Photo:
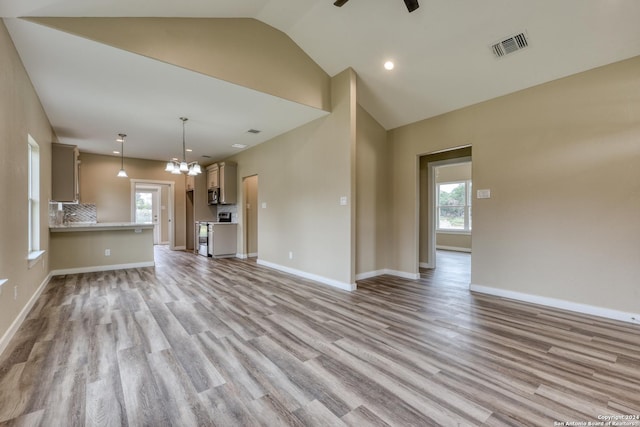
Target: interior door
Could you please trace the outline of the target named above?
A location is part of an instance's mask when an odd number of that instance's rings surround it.
[[[160,203],[160,188],[144,187],[136,188],[135,197],[135,216],[134,221],[137,223],[154,224],[153,239],[153,244],[159,244],[160,240],[160,229],[159,225],[160,221],[160,211],[159,207]]]

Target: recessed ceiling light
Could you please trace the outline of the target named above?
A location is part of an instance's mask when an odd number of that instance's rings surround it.
[[[395,65],[394,64],[392,61],[386,61],[384,64],[384,68],[387,70],[393,70]]]
[[[185,149],[186,152],[192,152],[193,150],[189,148]]]
[[[174,161],[178,161],[178,158],[175,157],[170,160]]]
[[[113,153],[114,154],[120,154],[120,151],[118,151],[114,150]]]
[[[235,143],[237,144],[232,144],[233,149],[234,148],[237,148],[242,149],[247,148],[247,145],[243,144]]]

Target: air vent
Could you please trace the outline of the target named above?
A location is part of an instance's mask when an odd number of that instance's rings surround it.
[[[254,129],[250,129],[246,132],[250,133],[257,134],[261,132],[260,130]]]
[[[499,42],[492,45],[492,49],[495,56],[499,58],[522,49],[528,47],[529,42],[525,33],[519,33],[519,34],[509,37]]]

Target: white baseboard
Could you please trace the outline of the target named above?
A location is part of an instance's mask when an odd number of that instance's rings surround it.
[[[10,341],[18,330],[40,296],[54,274],[49,273],[32,296],[5,333],[0,340],[0,356],[5,351]]]
[[[460,247],[450,246],[437,245],[436,248],[437,249],[453,251],[470,253],[473,251],[469,248]]]
[[[256,253],[242,254],[238,253],[237,255],[236,253],[236,257],[242,259],[254,258],[258,256],[258,254]]]
[[[148,267],[155,267],[155,261],[150,261],[148,262],[133,263],[123,264],[109,265],[99,266],[94,266],[75,268],[55,270],[54,269],[51,273],[52,276],[60,275],[73,274],[95,272],[125,269]]]
[[[425,268],[430,269],[434,268],[432,264],[433,263],[427,262],[420,262],[419,265],[420,268]]]
[[[386,274],[384,268],[383,270],[379,270],[362,273],[356,274],[356,280],[362,280],[371,278]]]
[[[631,323],[640,324],[640,313],[631,313],[600,307],[542,296],[534,295],[496,288],[472,284],[470,284],[470,291],[500,297],[546,306],[575,312],[590,315]]]
[[[418,274],[387,269],[378,270],[362,273],[356,275],[356,280],[362,280],[383,275],[391,275],[411,280],[416,280],[420,278],[419,272]]]
[[[186,246],[175,246],[170,250],[181,251],[187,251]]]
[[[281,271],[301,277],[315,281],[338,288],[343,290],[352,291],[356,289],[356,284],[351,284],[343,282],[299,270],[284,266],[259,259],[258,258],[257,264],[270,268]]]

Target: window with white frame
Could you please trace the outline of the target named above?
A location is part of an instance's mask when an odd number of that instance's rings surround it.
[[[437,184],[437,205],[436,209],[437,215],[437,231],[471,232],[472,226],[471,204],[472,184],[470,179],[465,181],[443,182]]]
[[[40,169],[39,165],[40,161],[39,151],[39,147],[36,141],[29,135],[28,138],[28,225],[28,242],[29,258],[40,252],[40,210],[39,206],[40,202],[40,178],[39,173]]]

